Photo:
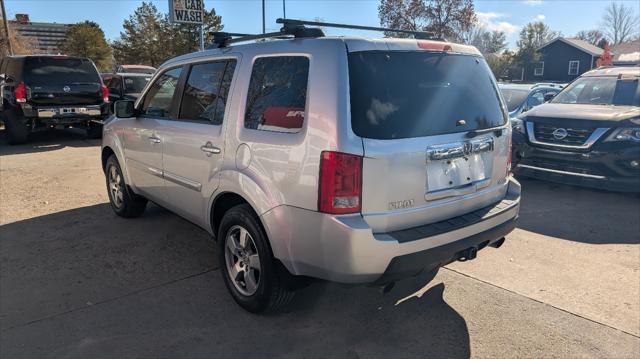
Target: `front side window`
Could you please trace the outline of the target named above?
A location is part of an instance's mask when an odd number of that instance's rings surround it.
[[[152,117],[169,117],[174,94],[183,68],[175,68],[160,75],[149,89],[145,97],[143,106],[141,110],[141,115]]]
[[[579,60],[569,61],[569,70],[568,74],[571,75],[578,75],[579,69]]]
[[[579,104],[619,105],[624,106],[640,106],[640,89],[638,86],[639,79],[637,77],[629,79],[613,77],[582,77],[572,83],[555,97],[551,102],[554,103]]]
[[[306,99],[309,68],[309,59],[301,56],[282,56],[276,57],[259,58],[255,62],[252,71],[247,99],[245,118],[244,124],[246,128],[268,131],[294,133],[299,132],[303,125],[306,108]]]
[[[218,125],[222,124],[224,116],[224,111],[229,90],[231,79],[235,65],[235,61],[219,61],[215,62],[193,65],[186,83],[183,96],[179,118],[187,120],[192,120],[207,121],[213,124]]]

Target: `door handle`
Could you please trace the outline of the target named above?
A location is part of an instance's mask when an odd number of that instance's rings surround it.
[[[157,137],[154,136],[150,136],[149,139],[150,142],[154,144],[159,144],[161,141],[161,139]]]
[[[206,153],[207,156],[211,156],[213,154],[217,154],[221,153],[221,149],[214,146],[213,146],[211,142],[207,142],[206,144],[200,147],[201,150]]]

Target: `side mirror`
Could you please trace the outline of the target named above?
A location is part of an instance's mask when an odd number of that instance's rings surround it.
[[[134,101],[128,100],[121,100],[115,102],[114,107],[115,111],[114,112],[116,117],[121,118],[128,118],[135,117],[136,113],[134,106]]]
[[[544,96],[544,102],[548,102],[555,97],[556,94],[554,93],[546,93]]]

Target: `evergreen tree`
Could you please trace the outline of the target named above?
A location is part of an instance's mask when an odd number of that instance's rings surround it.
[[[92,60],[100,70],[108,70],[112,65],[112,51],[105,38],[104,32],[96,22],[86,21],[71,26],[68,31],[66,39],[63,43],[60,48],[62,52],[68,55],[75,56],[86,57]]]

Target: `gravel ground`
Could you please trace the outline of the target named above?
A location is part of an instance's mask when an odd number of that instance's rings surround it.
[[[328,357],[351,358],[426,357],[581,357],[640,358],[640,197],[525,180],[520,224],[502,248],[481,250],[477,260],[449,265],[431,283],[398,305],[394,303],[421,287],[419,279],[403,283],[386,296],[373,287],[346,288],[335,284],[315,284],[301,292],[289,312],[257,317],[236,307],[223,285],[210,238],[202,229],[159,207],[151,205],[143,217],[132,221],[116,217],[109,208],[99,158],[99,141],[85,140],[82,133],[64,131],[38,134],[30,145],[7,146],[0,131],[0,358],[66,357],[71,358],[170,357]]]

